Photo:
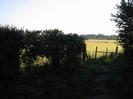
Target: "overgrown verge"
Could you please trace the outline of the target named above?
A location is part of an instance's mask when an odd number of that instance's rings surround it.
[[[92,94],[92,88],[94,87],[93,80],[94,79],[90,72],[85,69],[80,69],[80,71],[76,73],[72,74],[68,74],[61,72],[63,73],[58,74],[49,69],[50,68],[42,67],[32,67],[32,70],[31,68],[29,73],[29,70],[27,73],[26,71],[24,72],[23,73],[20,78],[21,78],[18,85],[18,99],[27,99],[25,98],[32,99],[43,99],[41,98],[50,99],[61,99],[63,98],[68,99],[72,99],[74,98],[79,99],[83,99],[87,97]]]
[[[119,54],[118,56],[114,58],[114,57],[111,56],[106,59],[105,60],[106,63],[109,71],[109,76],[108,83],[107,83],[110,88],[111,91],[117,98],[122,99],[132,99],[133,97],[133,93],[132,95],[133,89],[133,79],[132,64],[128,64],[128,63],[124,57],[123,54]]]

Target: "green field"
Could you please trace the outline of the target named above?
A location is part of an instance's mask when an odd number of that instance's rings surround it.
[[[101,51],[106,52],[107,47],[108,48],[108,52],[115,52],[117,45],[118,47],[118,52],[122,52],[122,47],[114,40],[87,40],[85,41],[86,45],[87,53],[92,57],[94,57],[95,53],[96,46],[97,48],[98,46],[98,51]],[[98,53],[97,56],[99,57],[105,55],[105,53]]]

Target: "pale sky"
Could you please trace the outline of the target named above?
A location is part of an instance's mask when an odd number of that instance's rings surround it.
[[[115,13],[116,9],[114,9],[115,5],[119,3],[122,0],[0,0],[0,24],[3,25],[8,25],[6,24],[12,25],[26,29],[34,30],[38,30],[43,29],[43,30],[48,29],[59,29],[66,33],[88,34],[97,34],[99,33],[109,35],[114,34],[118,34],[114,32],[118,29],[115,27],[115,23],[110,20],[111,18],[111,13]]]

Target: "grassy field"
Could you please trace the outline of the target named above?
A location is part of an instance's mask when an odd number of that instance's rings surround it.
[[[118,52],[122,52],[122,47],[114,40],[88,40],[84,41],[86,42],[87,49],[87,53],[92,57],[94,57],[95,53],[96,45],[98,47],[98,51],[102,51],[106,52],[106,48],[108,48],[108,52],[115,52],[116,47],[118,46]],[[97,56],[99,57],[105,55],[105,53],[98,53]]]

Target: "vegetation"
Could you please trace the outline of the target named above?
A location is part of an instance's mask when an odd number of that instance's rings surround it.
[[[99,35],[91,34],[88,34],[84,35],[79,35],[82,37],[86,40],[90,39],[101,40],[116,40],[117,38],[117,36],[115,35],[110,35],[98,34]]]
[[[0,26],[0,88],[0,99],[11,99],[9,98],[18,99],[79,99],[98,99],[93,96],[98,96],[98,98],[102,98],[111,99],[104,97],[109,95],[119,99],[132,99],[133,97],[132,90],[133,92],[133,66],[132,68],[133,63],[132,59],[133,53],[133,25],[132,21],[133,17],[132,15],[133,9],[133,1],[131,0],[126,1],[122,0],[120,4],[116,6],[118,11],[113,17],[114,21],[116,22],[119,29],[118,41],[120,45],[114,40],[115,36],[106,36],[99,34],[98,36],[94,35],[83,36],[79,36],[76,34],[65,34],[61,31],[57,29],[51,30],[46,30],[32,31],[15,28],[17,27],[4,26]],[[96,45],[99,51],[102,51],[106,52],[108,47],[108,51],[111,52],[115,50],[116,46],[118,46],[118,52],[117,56],[112,53],[97,58],[89,57],[87,56],[87,52],[95,51]],[[91,38],[96,38],[101,40],[87,40]],[[110,40],[102,40],[104,39],[112,39]]]
[[[110,87],[112,93],[116,95],[117,95],[118,98],[123,99],[129,98],[129,99],[133,97],[132,92],[133,88],[132,85],[133,81],[132,74],[133,76],[131,66],[127,64],[127,63],[124,58],[123,54],[120,54],[117,59],[114,60],[112,57],[112,59],[110,58],[111,61],[107,63],[109,64],[106,66],[108,66],[109,74],[108,86]]]
[[[117,6],[117,10],[118,12],[114,15],[113,16],[114,21],[118,24],[116,25],[119,29],[118,34],[119,32],[118,39],[124,50],[124,52],[121,56],[120,54],[118,58],[116,61],[112,61],[109,66],[110,74],[110,80],[111,82],[109,84],[112,89],[112,92],[116,94],[122,99],[127,99],[133,98],[133,93],[132,95],[133,88],[132,83],[133,85],[133,76],[132,78],[133,72],[132,73],[133,66],[132,68],[133,62],[133,43],[133,13],[132,15],[133,9],[133,1],[131,0],[121,0],[120,4],[118,5]]]
[[[84,99],[98,95],[105,92],[99,88],[101,81],[98,80],[98,76],[101,75],[99,71],[101,70],[101,66],[106,66],[107,70],[105,75],[108,75],[108,79],[103,83],[107,86],[111,93],[121,99],[125,99],[129,97],[132,98],[132,89],[133,91],[132,84],[133,81],[132,76],[132,65],[127,64],[127,61],[125,61],[125,57],[122,53],[115,56],[111,54],[107,57],[104,56],[97,59],[91,58],[88,59],[86,52],[86,44],[88,49],[93,47],[87,44],[92,44],[94,47],[94,43],[98,45],[102,44],[102,46],[107,44],[107,45],[111,46],[111,44],[116,47],[116,42],[113,40],[109,41],[105,40],[97,40],[84,41],[81,37],[76,34],[64,34],[63,32],[56,29],[55,30],[33,31],[26,30],[26,31],[21,30],[14,27],[4,26],[0,26],[0,38],[1,42],[0,53],[0,64],[1,62],[0,70],[1,76],[0,92],[1,90],[0,99],[9,99],[10,97],[20,99],[40,99],[44,98],[49,99],[58,99],[62,98],[73,99],[73,98],[80,99]],[[38,61],[38,59],[45,59],[45,62],[41,62],[41,65]]]
[[[1,79],[0,84],[0,98],[3,99],[9,99],[11,97],[15,98],[16,96],[15,91],[17,87],[16,87],[18,76],[20,73],[20,66],[19,59],[20,51],[22,50],[23,46],[23,31],[21,30],[16,29],[18,28],[12,27],[8,27],[10,26],[4,27],[0,26],[0,81]]]
[[[116,25],[119,29],[119,33],[118,38],[119,42],[120,42],[124,49],[124,54],[127,60],[127,61],[132,62],[133,58],[132,59],[133,53],[133,13],[132,15],[133,11],[133,1],[131,0],[125,1],[127,0],[121,0],[120,4],[118,5],[117,6],[117,13],[113,15],[113,20],[117,23]]]
[[[1,43],[0,41],[1,46],[0,51],[0,59],[1,66],[0,68],[1,72],[1,76],[0,76],[2,81],[0,85],[1,85],[1,91],[0,98],[3,99],[15,98],[20,99],[36,99],[40,98],[52,99],[67,98],[71,99],[75,98],[79,99],[87,97],[88,95],[92,93],[92,91],[94,75],[91,75],[91,72],[85,69],[85,66],[83,69],[84,62],[86,58],[86,49],[84,41],[82,38],[75,34],[64,34],[63,32],[56,29],[55,30],[35,31],[31,31],[25,30],[27,31],[20,30],[14,27],[2,26],[0,28],[0,37]],[[37,57],[46,57],[48,61],[48,63],[46,62],[42,64],[36,64]]]

